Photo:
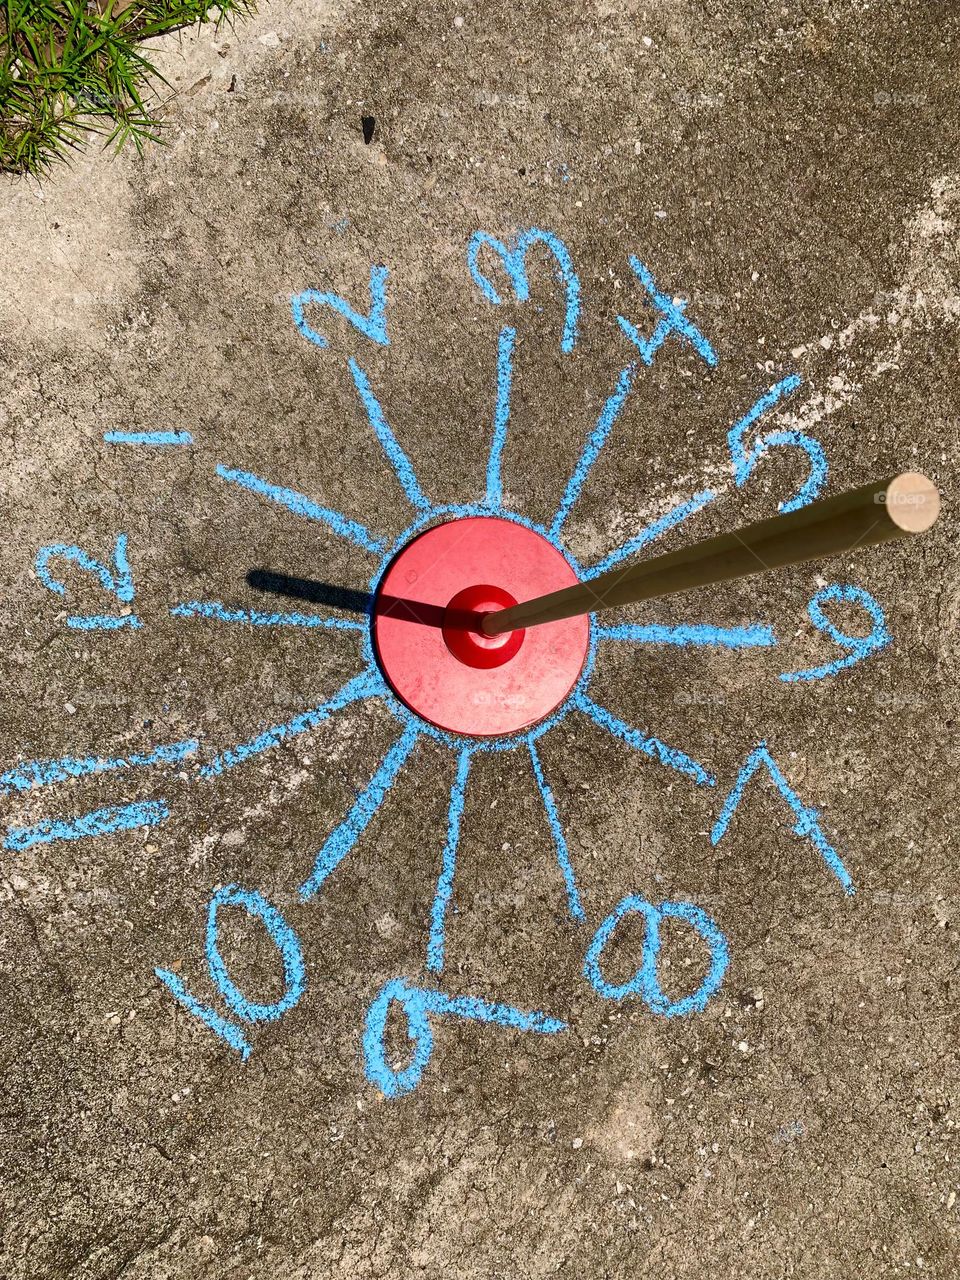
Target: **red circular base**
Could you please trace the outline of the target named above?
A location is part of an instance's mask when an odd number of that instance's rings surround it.
[[[582,670],[589,643],[589,617],[585,615],[490,638],[478,631],[481,614],[576,584],[576,576],[562,555],[541,535],[511,521],[494,517],[468,517],[431,528],[403,548],[388,567],[377,593],[372,616],[374,650],[389,686],[410,710],[437,727],[461,735],[488,737],[517,733],[550,715],[571,692]]]

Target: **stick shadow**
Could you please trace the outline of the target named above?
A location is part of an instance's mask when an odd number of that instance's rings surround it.
[[[372,592],[347,588],[324,582],[292,576],[262,568],[253,568],[245,575],[248,585],[258,591],[323,606],[341,612],[370,617],[374,607],[375,596]],[[376,599],[379,614],[429,627],[478,630],[481,614],[468,610],[451,610],[435,605],[378,593]]]

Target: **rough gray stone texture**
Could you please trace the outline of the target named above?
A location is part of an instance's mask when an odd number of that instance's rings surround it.
[[[196,734],[202,749],[184,767],[104,775],[2,800],[5,828],[165,796],[172,818],[153,830],[3,853],[0,974],[3,989],[0,1274],[5,1279],[544,1277],[952,1277],[958,1268],[956,736],[960,611],[952,475],[958,442],[959,22],[953,5],[908,2],[483,4],[351,5],[266,0],[250,24],[163,44],[169,146],[111,162],[90,152],[43,184],[6,183],[0,210],[0,490],[6,533],[0,553],[5,668],[0,761],[136,751]],[[571,925],[541,803],[524,755],[479,758],[468,791],[442,987],[560,1015],[572,1030],[552,1039],[445,1020],[418,1090],[389,1103],[364,1078],[360,1040],[368,1003],[388,977],[420,979],[455,757],[434,743],[421,743],[381,811],[315,902],[299,904],[295,888],[398,732],[390,713],[368,703],[207,783],[195,771],[216,752],[325,699],[359,668],[354,637],[171,620],[168,606],[196,596],[260,606],[244,575],[259,566],[362,590],[374,562],[314,525],[216,480],[216,462],[247,468],[396,536],[411,514],[362,416],[344,360],[360,354],[427,493],[444,502],[481,494],[493,404],[496,332],[507,317],[519,327],[515,403],[504,463],[508,503],[548,521],[602,402],[631,353],[615,315],[654,325],[626,259],[645,260],[717,347],[715,371],[671,340],[643,375],[567,527],[574,553],[594,559],[700,487],[723,489],[717,502],[659,544],[664,548],[771,513],[804,476],[800,455],[773,451],[741,490],[732,485],[725,431],[764,388],[795,369],[805,384],[772,425],[806,430],[824,444],[831,493],[906,466],[928,471],[945,489],[946,517],[926,539],[625,611],[637,621],[771,622],[781,645],[742,653],[609,646],[599,657],[593,692],[614,714],[705,761],[719,785],[702,789],[572,715],[541,746],[590,920]],[[302,942],[310,985],[296,1009],[253,1033],[246,1065],[175,1003],[152,970],[174,966],[202,1001],[218,1002],[202,957],[206,904],[219,883],[257,888],[283,910]],[[624,894],[699,902],[726,932],[732,960],[722,988],[701,1014],[668,1021],[637,1002],[603,1003],[580,974],[590,932]],[[531,268],[532,301],[494,309],[469,280],[464,246],[478,227],[502,236],[535,224],[565,238],[584,284],[582,339],[572,357],[558,353],[562,300],[545,267]],[[67,609],[103,609],[102,597],[75,574],[68,602],[44,589],[31,569],[38,546],[64,540],[105,555],[118,531],[127,531],[142,631],[81,634],[65,627]],[[858,583],[883,603],[894,645],[827,681],[787,685],[777,675],[838,656],[804,611],[818,584]],[[289,294],[313,285],[362,303],[371,262],[388,263],[390,349],[377,349],[331,317],[328,350],[309,346],[290,322]],[[708,833],[745,757],[762,738],[849,867],[858,893],[847,899],[770,784],[757,778],[717,848]],[[280,968],[262,929],[224,927],[224,959],[255,1000],[279,994]],[[195,449],[145,454],[104,445],[105,429],[191,429]],[[665,935],[663,985],[680,995],[697,983],[704,956],[678,929]],[[642,935],[624,928],[610,970],[630,973]]]

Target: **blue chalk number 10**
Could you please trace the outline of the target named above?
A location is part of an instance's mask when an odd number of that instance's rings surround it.
[[[306,977],[301,948],[295,933],[278,910],[258,892],[245,890],[236,885],[228,885],[217,890],[209,904],[206,934],[206,956],[210,976],[227,1006],[241,1021],[252,1024],[275,1020],[298,1003],[306,987]],[[256,1003],[250,1000],[230,976],[219,949],[218,914],[222,906],[236,906],[260,920],[280,954],[284,973],[284,992],[280,998],[269,1004]],[[177,974],[158,967],[154,972],[165,984],[179,1003],[246,1059],[250,1056],[251,1048],[241,1026],[202,1004],[191,994]]]

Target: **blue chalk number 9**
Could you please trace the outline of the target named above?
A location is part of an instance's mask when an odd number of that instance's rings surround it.
[[[892,642],[881,606],[870,594],[860,587],[835,583],[818,590],[808,603],[808,614],[814,626],[847,652],[846,656],[817,667],[781,674],[779,678],[786,682],[812,681],[834,674],[859,662],[870,654],[887,646]],[[858,605],[868,614],[873,625],[870,633],[865,636],[854,636],[840,630],[824,612],[822,606],[826,602],[841,602]]]

